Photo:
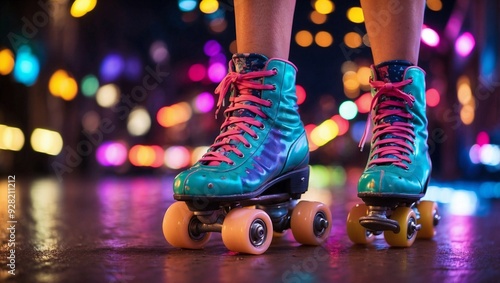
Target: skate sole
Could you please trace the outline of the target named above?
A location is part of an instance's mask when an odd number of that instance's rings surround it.
[[[217,196],[196,196],[190,195],[174,194],[174,199],[180,201],[185,201],[191,209],[192,206],[194,210],[212,210],[222,206],[233,206],[236,204],[243,206],[265,203],[274,203],[289,199],[299,199],[301,194],[307,192],[309,177],[309,167],[299,169],[289,172],[278,177],[263,185],[256,190],[248,193],[240,194]]]

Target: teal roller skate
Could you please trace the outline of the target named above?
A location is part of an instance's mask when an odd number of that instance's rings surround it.
[[[372,69],[373,75],[371,83],[373,99],[365,133],[360,143],[361,148],[363,144],[372,119],[374,125],[371,142],[371,150],[367,164],[358,184],[358,196],[363,200],[364,204],[359,204],[352,208],[347,218],[347,230],[349,238],[355,243],[364,244],[373,242],[375,235],[383,233],[386,241],[390,246],[401,247],[408,247],[412,245],[416,237],[423,238],[430,238],[434,236],[439,217],[437,206],[434,202],[424,201],[418,202],[425,194],[430,177],[431,163],[428,152],[427,137],[428,137],[427,126],[425,94],[425,74],[423,70],[412,65],[404,70],[401,81],[393,82],[377,78],[377,69]]]
[[[218,136],[205,155],[192,167],[176,176],[174,183],[174,197],[177,201],[168,208],[163,221],[163,230],[166,240],[175,247],[201,250],[208,241],[211,232],[221,232],[224,245],[232,251],[254,254],[262,254],[269,248],[274,232],[282,232],[290,228],[296,240],[302,244],[318,245],[328,238],[331,227],[331,215],[328,206],[317,202],[297,201],[307,191],[309,176],[309,151],[305,130],[299,116],[295,88],[296,66],[284,60],[267,58],[258,54],[235,54],[231,60],[229,72],[216,89],[219,96],[217,112],[225,101],[225,95],[229,93],[229,105],[224,112],[225,118]]]

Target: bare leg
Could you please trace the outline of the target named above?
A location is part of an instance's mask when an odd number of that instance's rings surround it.
[[[418,59],[420,44],[420,35],[423,22],[423,18],[425,5],[425,0],[361,0],[361,4],[364,12],[365,23],[370,41],[374,62],[376,65],[386,61],[395,60],[407,60],[417,65]]]
[[[234,0],[235,13],[237,53],[257,53],[262,54],[270,58],[277,58],[288,59],[290,47],[291,33],[295,4],[295,0],[283,0],[279,1],[275,0]]]

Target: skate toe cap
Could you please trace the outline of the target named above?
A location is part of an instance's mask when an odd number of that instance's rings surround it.
[[[240,180],[237,175],[221,172],[214,172],[202,170],[188,170],[177,175],[174,181],[174,194],[180,195],[203,196],[221,196],[238,194],[242,194],[242,185]]]
[[[358,193],[397,194],[420,194],[424,191],[423,184],[415,175],[404,172],[393,172],[393,170],[377,169],[379,170],[366,170],[360,178],[358,185]]]

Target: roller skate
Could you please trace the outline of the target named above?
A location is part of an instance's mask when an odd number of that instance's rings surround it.
[[[284,60],[269,59],[261,54],[246,54],[235,54],[229,64],[229,72],[216,89],[219,95],[216,114],[224,103],[226,94],[229,93],[229,104],[224,112],[225,120],[220,129],[220,133],[203,157],[192,167],[176,176],[174,183],[174,202],[166,211],[163,221],[163,232],[167,242],[176,247],[191,249],[202,249],[208,241],[212,232],[220,232],[225,246],[232,251],[250,254],[263,254],[268,248],[275,232],[280,233],[290,228],[297,242],[310,245],[319,245],[329,237],[331,226],[331,214],[327,206],[318,202],[297,201],[308,188],[309,172],[309,151],[305,130],[299,116],[295,88],[296,66]]]
[[[440,218],[437,205],[431,201],[418,201],[425,195],[431,172],[431,161],[428,153],[427,136],[427,120],[425,112],[425,74],[423,70],[414,66],[409,66],[405,68],[398,68],[401,72],[400,77],[392,82],[386,77],[387,73],[382,72],[383,78],[377,78],[382,75],[378,68],[373,68],[371,82],[373,99],[371,105],[371,109],[364,135],[360,142],[361,149],[373,119],[374,128],[372,132],[371,149],[366,167],[358,183],[358,197],[362,199],[365,204],[358,204],[350,210],[347,220],[347,232],[351,241],[358,244],[367,244],[372,242],[376,235],[384,234],[384,238],[389,245],[395,247],[408,247],[412,245],[417,237],[429,239],[435,235],[435,227],[438,223]]]

